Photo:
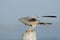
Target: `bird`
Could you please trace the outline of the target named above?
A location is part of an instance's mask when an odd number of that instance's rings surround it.
[[[36,19],[37,18],[41,18],[38,16],[31,16],[27,17],[23,17],[18,20],[27,26],[31,27],[30,28],[29,30],[33,29],[37,26],[35,25],[46,25],[47,24],[51,25],[53,23],[48,23],[42,22]],[[56,18],[56,16],[41,16],[44,17],[49,17]]]

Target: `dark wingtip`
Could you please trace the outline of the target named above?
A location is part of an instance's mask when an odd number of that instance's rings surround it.
[[[45,24],[52,25],[52,23],[51,23],[38,23],[40,24],[47,25]]]
[[[41,16],[44,17],[56,18],[58,16]]]

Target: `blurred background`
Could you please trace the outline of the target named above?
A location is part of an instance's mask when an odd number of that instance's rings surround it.
[[[37,18],[40,20],[44,22],[51,22],[54,24],[52,25],[39,25],[34,29],[37,33],[37,40],[60,40],[60,0],[0,0],[0,40],[22,40],[22,33],[26,31],[24,30],[26,30],[30,27],[26,26],[17,20],[22,17],[33,16],[46,16],[47,14],[47,16],[51,15],[52,16],[53,15],[58,17],[56,18]]]

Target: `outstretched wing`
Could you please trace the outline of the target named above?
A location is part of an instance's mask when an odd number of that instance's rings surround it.
[[[52,18],[56,18],[58,16],[32,16],[28,18],[36,18],[47,17]]]

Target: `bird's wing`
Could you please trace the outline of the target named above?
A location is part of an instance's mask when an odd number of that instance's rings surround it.
[[[53,23],[51,23],[39,22],[39,24],[40,24],[47,25],[45,24],[51,25]]]
[[[29,18],[36,18],[47,17],[52,18],[56,18],[58,16],[32,16]]]

